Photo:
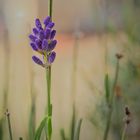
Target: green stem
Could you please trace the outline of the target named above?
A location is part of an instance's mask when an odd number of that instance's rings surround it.
[[[73,63],[72,76],[72,81],[71,85],[72,83],[71,87],[72,85],[71,89],[72,91],[71,92],[72,94],[73,108],[72,120],[71,127],[71,139],[73,140],[74,138],[75,124],[76,117],[76,113],[75,110],[76,112],[75,102],[76,88],[76,76],[77,72],[76,74],[77,69],[77,65],[78,55],[78,39],[79,38],[75,37],[75,42],[73,50],[73,61],[72,65]]]
[[[8,124],[9,136],[10,134],[10,140],[13,140],[12,133],[11,123],[10,118],[10,114],[7,109],[6,113]]]
[[[110,103],[108,104],[109,110],[108,115],[107,119],[108,117],[106,127],[103,140],[107,140],[108,139],[108,135],[110,128],[112,116],[113,108],[114,98],[115,92],[115,88],[118,80],[119,68],[119,59],[117,59],[116,69],[114,83],[113,82],[112,94],[110,98]]]
[[[76,117],[75,112],[76,114],[75,109],[75,104],[73,104],[73,112],[72,116],[71,129],[71,140],[74,140],[74,136],[75,128]]]
[[[48,66],[47,70],[46,68],[46,73],[47,87],[48,102],[48,108],[47,112],[48,110],[47,119],[47,135],[46,139],[49,140],[51,140],[52,130],[52,111],[51,96],[51,66]],[[48,0],[48,14],[51,18],[52,21],[52,12],[53,4],[53,0]]]
[[[51,107],[50,109],[51,103],[51,66],[49,66],[46,70],[46,76],[47,84],[47,88],[48,102],[48,115],[51,115]]]
[[[53,4],[53,0],[48,0],[48,14],[52,19],[52,10]]]
[[[125,136],[127,127],[127,124],[125,124],[124,128],[122,133],[121,140],[125,140]]]
[[[46,69],[46,73],[47,87],[47,93],[48,99],[47,97],[48,101],[47,116],[48,117],[47,120],[47,134],[48,140],[51,140],[52,130],[52,111],[51,96],[51,66],[50,66]]]

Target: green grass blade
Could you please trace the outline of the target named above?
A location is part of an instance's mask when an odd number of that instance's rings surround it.
[[[47,117],[45,117],[41,122],[37,130],[36,129],[35,138],[34,140],[40,140],[40,139],[42,132],[42,131],[45,126],[47,121]]]
[[[61,138],[62,140],[66,140],[65,132],[64,129],[61,129],[60,132]]]
[[[71,129],[71,140],[74,140],[74,137],[75,125],[76,116],[75,111],[75,106],[73,104],[73,112],[72,116]]]
[[[74,140],[79,140],[80,135],[80,131],[82,122],[82,120],[81,118],[78,122],[77,127],[75,131],[74,138]]]
[[[1,119],[0,122],[0,140],[4,139],[3,138],[3,119]]]
[[[30,117],[29,122],[29,139],[32,140],[34,139],[35,131],[35,117],[36,113],[35,104],[34,102],[31,107]]]
[[[110,88],[109,81],[109,77],[107,73],[105,76],[104,87],[105,85],[105,94],[107,103],[109,103],[110,93]]]

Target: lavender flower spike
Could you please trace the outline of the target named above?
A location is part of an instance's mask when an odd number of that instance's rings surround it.
[[[30,41],[30,46],[31,46],[33,50],[37,52],[43,56],[43,61],[41,61],[38,57],[34,56],[32,58],[35,63],[46,68],[54,62],[56,55],[57,54],[53,51],[57,43],[57,39],[56,41],[55,38],[56,30],[53,29],[54,25],[55,25],[54,22],[52,22],[50,17],[48,16],[44,19],[43,23],[45,23],[42,25],[39,19],[36,19],[35,22],[35,26],[32,30],[32,34],[29,35],[29,38],[31,42]]]

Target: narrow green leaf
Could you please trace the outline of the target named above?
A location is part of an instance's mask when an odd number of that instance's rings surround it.
[[[73,104],[73,112],[72,116],[71,129],[71,140],[74,140],[74,137],[75,125],[76,116],[75,111],[75,106]]]
[[[105,91],[106,99],[107,103],[109,103],[110,91],[109,78],[108,74],[106,74],[105,77],[104,85],[105,87]]]
[[[35,121],[36,116],[35,118],[36,110],[35,104],[33,101],[32,103],[30,115],[29,122],[29,139],[32,140],[34,139],[35,131],[35,124],[36,126]]]
[[[66,138],[65,133],[63,128],[62,130],[61,128],[60,133],[62,140],[66,140]]]
[[[0,140],[4,139],[3,138],[3,119],[1,119],[0,122]]]
[[[78,122],[77,127],[75,131],[74,138],[74,140],[79,140],[80,135],[80,131],[82,122],[82,120],[81,118]]]
[[[40,140],[40,139],[42,132],[42,131],[45,126],[47,121],[47,117],[45,117],[41,122],[37,130],[36,131],[35,136],[35,140]]]

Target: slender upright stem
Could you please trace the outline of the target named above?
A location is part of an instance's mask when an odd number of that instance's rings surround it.
[[[118,80],[119,70],[119,61],[121,60],[117,59],[116,69],[114,83],[113,82],[112,94],[110,100],[110,104],[112,104],[114,97],[115,93],[114,95],[116,86]]]
[[[121,140],[125,140],[125,136],[127,127],[127,124],[125,124],[124,128],[122,133]]]
[[[48,0],[48,14],[52,19],[52,12],[53,4],[53,0]]]
[[[47,85],[47,89],[48,103],[48,109],[47,112],[48,110],[47,117],[47,138],[45,139],[51,140],[52,132],[52,111],[51,96],[51,66],[47,66],[49,67],[46,69],[46,75]],[[48,14],[51,18],[52,21],[52,12],[53,4],[53,0],[48,0]]]
[[[46,69],[46,73],[47,87],[47,93],[48,99],[47,97],[48,101],[47,116],[47,136],[48,140],[51,140],[52,130],[52,111],[51,96],[51,66],[50,66]]]
[[[78,39],[79,38],[75,37],[75,42],[73,50],[73,61],[72,65],[73,63],[72,74],[72,81],[71,85],[72,83],[71,87],[72,86],[71,88],[72,92],[71,90],[72,96],[73,110],[72,118],[71,129],[71,139],[73,140],[74,138],[75,124],[76,117],[76,113],[75,110],[76,112],[75,102],[76,88],[76,76],[77,72],[76,74],[77,69],[77,65],[78,55]]]
[[[116,69],[114,83],[113,82],[112,94],[111,95],[109,105],[108,103],[109,110],[108,114],[106,127],[103,140],[107,140],[108,139],[108,135],[110,128],[112,116],[113,108],[114,98],[115,92],[115,88],[118,80],[119,68],[119,59],[117,59]]]
[[[73,64],[72,77],[72,94],[74,101],[72,102],[75,102],[75,98],[74,98],[76,94],[76,76],[77,72],[76,74],[77,69],[77,65],[78,55],[78,39],[79,38],[75,37],[75,42],[73,50]]]
[[[31,94],[31,107],[30,111],[29,124],[28,123],[29,127],[29,139],[32,140],[34,139],[35,132],[36,126],[36,96],[34,88],[34,81],[33,83],[34,79],[34,74],[31,68],[31,92],[30,90]]]
[[[11,123],[10,118],[10,113],[8,112],[8,108],[6,112],[6,113],[8,124],[8,128],[9,132],[10,140],[13,140],[12,131]]]
[[[51,103],[51,66],[49,66],[46,70],[46,75],[47,85],[47,89],[48,103],[48,114],[50,117],[51,113],[51,107],[50,109]]]
[[[29,136],[30,140],[33,140],[35,134],[36,122],[36,108],[35,101],[35,97],[32,97],[31,106],[30,116],[29,123]],[[33,94],[32,96],[34,96]]]

